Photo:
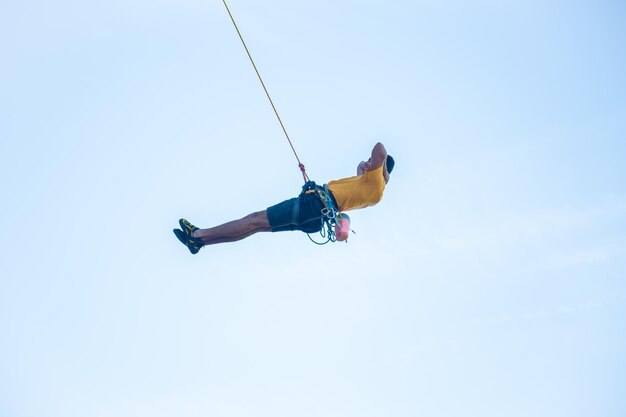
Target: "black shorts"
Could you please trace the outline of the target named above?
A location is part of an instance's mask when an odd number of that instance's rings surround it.
[[[298,197],[287,200],[273,206],[267,208],[267,214],[270,225],[272,228],[272,232],[301,230],[306,233],[315,233],[320,231],[322,227],[322,211],[324,204],[316,192],[309,194],[302,194]]]

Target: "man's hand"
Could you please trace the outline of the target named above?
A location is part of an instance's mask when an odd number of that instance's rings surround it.
[[[358,166],[357,169],[357,175],[362,175],[366,173],[369,170],[370,166],[370,161],[361,161]]]

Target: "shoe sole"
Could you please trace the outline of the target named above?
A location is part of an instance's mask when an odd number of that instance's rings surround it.
[[[190,246],[189,241],[187,234],[181,230],[179,229],[173,229],[173,231],[178,240],[187,247],[191,254],[196,254],[198,253],[200,249],[195,247],[196,246]]]

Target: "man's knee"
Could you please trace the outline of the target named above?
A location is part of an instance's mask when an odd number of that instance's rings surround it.
[[[271,228],[267,215],[266,210],[256,212],[246,216],[246,220],[248,221],[250,226],[256,229],[266,229]]]

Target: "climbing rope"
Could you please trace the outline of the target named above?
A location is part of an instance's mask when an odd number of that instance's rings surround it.
[[[318,245],[322,245],[330,242],[334,242],[338,239],[335,234],[335,226],[342,217],[335,206],[330,195],[330,191],[325,187],[317,187],[314,182],[309,179],[304,165],[301,161],[298,155],[266,86],[254,61],[235,20],[225,0],[223,0],[224,5],[236,30],[238,35],[252,65],[267,97],[275,114],[287,140],[296,158],[305,183],[303,187],[303,193],[309,190],[317,192],[325,207],[321,211],[321,228],[320,233],[323,239],[328,239],[324,242],[318,242],[311,238],[310,233],[307,234],[310,240]]]
[[[265,84],[252,57],[240,31],[228,6],[225,0],[223,2],[240,39],[258,77],[275,114],[297,160],[305,183],[309,180],[305,167],[300,160],[291,140],[283,123]]]

